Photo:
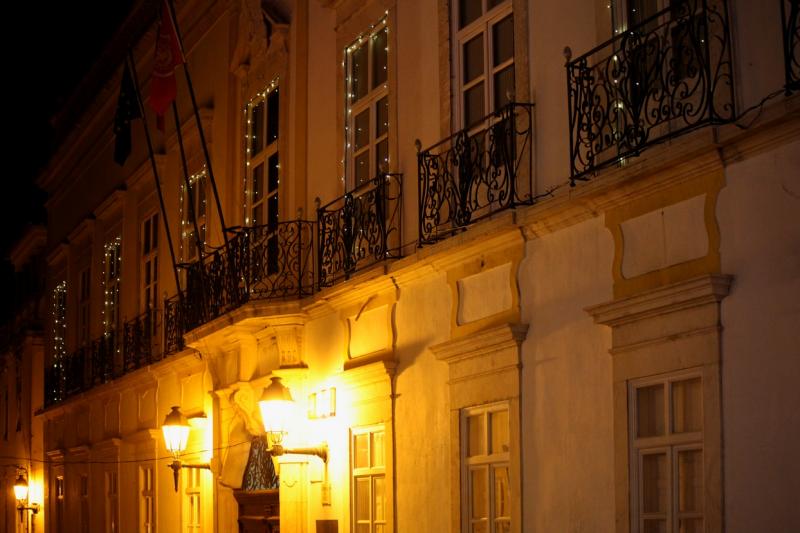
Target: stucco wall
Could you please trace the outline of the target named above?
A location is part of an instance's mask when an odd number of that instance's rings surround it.
[[[797,459],[797,444],[800,439],[799,386],[800,380],[800,352],[797,339],[797,327],[800,322],[800,250],[800,182],[797,171],[800,160],[800,143],[795,142],[731,166],[726,171],[727,184],[720,195],[717,213],[722,235],[721,248],[722,272],[736,276],[730,294],[722,303],[722,401],[724,448],[725,516],[727,532],[769,531],[797,531],[800,527],[796,496],[800,493],[800,463]]]

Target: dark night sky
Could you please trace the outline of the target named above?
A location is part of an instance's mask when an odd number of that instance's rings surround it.
[[[78,83],[89,70],[126,15],[132,4],[132,0],[91,1],[85,2],[13,2],[3,6],[7,31],[2,32],[2,47],[5,57],[4,91],[5,133],[2,138],[5,145],[4,202],[0,214],[0,258],[0,288],[4,296],[0,301],[0,322],[5,320],[13,297],[9,297],[13,282],[12,267],[7,260],[8,252],[29,223],[44,222],[43,195],[33,184],[36,175],[47,162],[53,147],[53,135],[49,118],[61,108]]]

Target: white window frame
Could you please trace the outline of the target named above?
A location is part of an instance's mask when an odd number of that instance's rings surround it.
[[[184,504],[183,517],[184,531],[189,532],[197,532],[203,530],[202,496],[203,481],[202,476],[202,470],[197,468],[188,468],[183,470],[184,474]]]
[[[90,501],[89,476],[86,472],[79,474],[79,486],[80,508],[80,526],[79,530],[83,533],[88,533],[90,530],[90,519],[91,515],[90,510]]]
[[[514,54],[508,59],[497,66],[492,66],[493,54],[492,27],[513,13],[512,0],[508,0],[494,7],[489,8],[489,0],[482,0],[483,14],[459,30],[460,10],[460,0],[452,0],[452,32],[454,39],[453,59],[456,90],[454,96],[455,131],[468,127],[475,127],[481,125],[480,120],[466,125],[464,98],[466,91],[484,82],[484,110],[483,117],[490,116],[494,109],[494,75],[510,66],[514,69],[515,59]],[[464,82],[463,46],[479,34],[483,34],[483,74],[468,82]]]
[[[205,248],[207,233],[207,226],[208,208],[207,204],[209,184],[207,170],[204,166],[201,170],[189,176],[189,189],[187,190],[184,180],[181,180],[180,212],[181,234],[181,260],[186,263],[197,260],[199,256],[194,231],[194,226],[191,216],[190,202],[193,202],[194,211],[198,230],[200,234],[200,240]]]
[[[152,465],[145,465],[139,467],[139,529],[140,533],[154,533],[156,529],[155,512],[155,504],[156,498],[154,473],[154,469]]]
[[[119,479],[118,472],[113,470],[105,471],[105,524],[107,533],[117,533],[119,529]]]
[[[350,474],[351,490],[351,503],[352,531],[358,531],[358,525],[367,525],[370,533],[375,533],[379,529],[375,526],[381,526],[384,533],[388,533],[390,528],[388,519],[390,515],[388,507],[390,504],[388,496],[389,492],[388,481],[386,473],[386,463],[388,458],[387,447],[387,435],[384,424],[351,428],[350,440],[351,456],[351,470]],[[369,479],[370,492],[369,499],[370,519],[366,522],[360,522],[357,517],[357,499],[356,488],[358,479]],[[356,437],[367,435],[368,454],[369,466],[356,468]],[[375,505],[375,479],[382,479],[384,484],[384,520],[378,520],[374,515]],[[372,446],[373,434],[383,433],[383,464],[377,466],[373,464]]]
[[[117,237],[106,243],[104,250],[103,264],[104,312],[103,322],[104,328],[104,335],[108,336],[115,332],[119,333],[121,328],[120,305],[121,292],[122,246],[121,237]],[[116,341],[119,346],[119,335]]]
[[[461,461],[461,497],[462,501],[461,510],[461,530],[465,533],[471,533],[473,523],[480,523],[472,520],[472,493],[470,471],[480,468],[485,468],[487,473],[486,478],[487,486],[485,493],[487,497],[486,505],[487,513],[487,533],[496,533],[495,525],[502,522],[508,524],[508,530],[512,530],[511,489],[511,477],[512,473],[511,462],[511,412],[509,402],[505,401],[487,405],[465,408],[461,409],[460,424],[461,441],[460,445]],[[489,444],[491,440],[489,418],[489,414],[505,411],[508,418],[508,424],[507,431],[509,439],[509,450],[501,453],[489,453]],[[493,469],[504,466],[508,469],[509,497],[509,517],[497,517],[495,506],[496,499],[493,478]],[[468,424],[469,416],[483,415],[484,419],[484,450],[488,453],[469,457],[468,452],[469,439]]]
[[[91,265],[87,265],[85,268],[81,269],[79,276],[79,284],[78,305],[79,309],[78,322],[78,336],[79,334],[78,344],[81,348],[89,345],[91,341],[91,273]]]
[[[389,54],[389,32],[387,20],[383,19],[345,49],[345,98],[346,102],[345,161],[346,189],[351,190],[372,180],[381,172],[390,172],[390,161],[389,123],[384,124],[385,130],[381,135],[377,135],[377,118],[378,104],[383,98],[387,98],[387,121],[391,115],[391,101],[389,97],[389,68],[391,61]],[[350,101],[354,93],[352,74],[352,53],[363,46],[367,46],[367,93],[355,102]],[[386,62],[387,76],[383,83],[373,88],[374,82],[374,50],[373,41],[376,35],[386,30],[386,44],[387,58]],[[356,150],[355,146],[356,130],[356,117],[367,110],[369,114],[368,126],[369,130],[369,138],[366,145]],[[356,159],[368,153],[369,169],[366,180],[360,183],[356,183]],[[376,159],[378,145],[386,141],[386,158],[381,169]]]
[[[667,533],[679,533],[680,519],[702,518],[705,523],[705,514],[703,510],[696,512],[679,512],[677,504],[679,500],[678,465],[678,452],[696,450],[701,451],[701,465],[704,470],[705,459],[703,440],[703,430],[693,432],[673,433],[672,401],[672,383],[695,379],[700,379],[701,400],[704,383],[701,369],[690,369],[662,375],[632,380],[628,381],[629,429],[629,446],[631,526],[631,533],[643,532],[644,519],[665,519]],[[667,508],[664,513],[651,513],[646,516],[641,512],[643,493],[643,480],[641,474],[643,466],[643,455],[664,453],[667,461],[668,482],[667,493]],[[664,436],[637,438],[637,389],[660,384],[664,387]],[[700,416],[702,421],[704,407],[702,403]]]
[[[270,204],[278,211],[274,214],[279,218],[278,198],[282,174],[280,161],[279,144],[281,136],[281,103],[282,97],[277,83],[275,79],[271,84],[251,100],[245,108],[246,122],[245,153],[246,178],[245,187],[245,226],[266,226],[271,217]],[[251,144],[255,134],[254,130],[255,126],[253,118],[254,109],[260,106],[263,110],[262,128],[259,133],[263,139],[262,149],[258,153],[253,153]],[[271,142],[267,135],[269,128],[269,111],[268,98],[274,93],[278,96],[278,118],[276,126],[276,136]],[[273,190],[268,190],[269,180],[269,161],[273,156],[277,156],[277,187]],[[260,166],[262,170],[259,186],[261,193],[261,198],[254,199],[254,170]],[[265,220],[255,220],[254,211],[263,207]]]
[[[65,526],[64,522],[66,518],[65,497],[65,490],[66,486],[65,482],[65,478],[63,474],[58,474],[55,479],[54,490],[56,502],[55,523],[55,531],[59,533],[63,532],[65,530]]]

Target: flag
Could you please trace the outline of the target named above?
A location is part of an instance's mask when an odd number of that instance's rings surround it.
[[[114,122],[115,143],[114,154],[114,160],[118,165],[123,165],[131,151],[131,120],[142,117],[129,63],[126,61],[125,67],[123,73],[117,107]]]
[[[164,131],[164,115],[171,103],[175,100],[177,91],[174,69],[185,61],[176,29],[167,0],[163,0],[161,12],[161,18],[156,39],[154,65],[150,88],[149,105],[157,115],[157,126],[159,130]]]

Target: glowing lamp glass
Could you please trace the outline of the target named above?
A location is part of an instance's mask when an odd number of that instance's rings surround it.
[[[270,385],[265,388],[259,401],[259,406],[265,431],[273,444],[280,444],[282,440],[283,436],[287,432],[288,424],[294,409],[294,402],[289,389],[282,384],[280,377],[272,377]]]
[[[179,406],[173,406],[171,411],[165,419],[162,428],[166,449],[175,456],[186,450],[190,427],[188,421],[184,415],[180,412]]]
[[[15,497],[18,501],[23,501],[27,500],[28,494],[28,483],[20,472],[17,478],[13,487],[14,491]]]

